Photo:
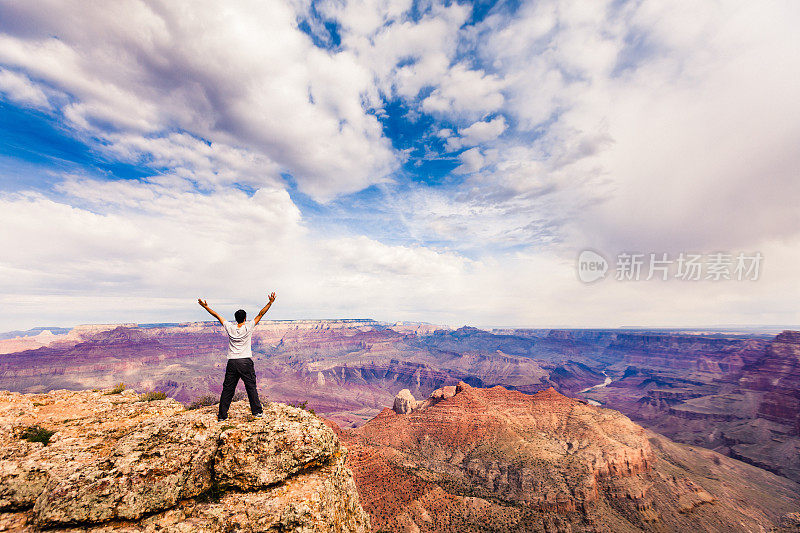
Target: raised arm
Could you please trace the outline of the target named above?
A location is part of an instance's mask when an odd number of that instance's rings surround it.
[[[222,317],[217,313],[210,308],[207,304],[207,301],[201,300],[203,299],[198,299],[198,304],[202,307],[219,321],[220,323],[224,325],[224,321]]]
[[[263,307],[254,320],[254,325],[257,325],[270,308],[276,297],[275,292],[272,292],[268,297],[268,303]]]

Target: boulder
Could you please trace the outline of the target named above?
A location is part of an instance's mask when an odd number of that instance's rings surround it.
[[[421,402],[417,401],[411,393],[409,389],[402,389],[397,395],[394,400],[393,409],[397,414],[406,414],[412,412]]]

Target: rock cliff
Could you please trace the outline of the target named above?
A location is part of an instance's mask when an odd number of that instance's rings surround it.
[[[348,462],[354,473],[363,505],[377,531],[674,531],[690,529],[701,531],[766,531],[789,519],[800,503],[800,486],[786,479],[709,451],[680,445],[640,427],[619,412],[590,405],[562,395],[552,389],[529,395],[499,387],[479,389],[463,383],[436,391],[422,403],[403,393],[397,410],[385,408],[377,417],[358,429],[335,429],[350,450]]]
[[[800,482],[800,351],[800,331],[784,331],[770,340],[743,337],[739,339],[684,339],[652,335],[622,336],[608,349],[625,356],[606,370],[615,380],[606,387],[591,389],[586,397],[623,412],[638,422],[677,441],[700,445]],[[666,367],[665,361],[675,365],[672,369]],[[634,366],[621,367],[629,362],[636,362]]]
[[[251,417],[244,402],[234,403],[228,421],[217,422],[214,407],[188,411],[173,399],[147,401],[131,390],[118,394],[88,391],[74,392],[61,390],[43,394],[0,393],[0,531],[160,531],[212,532],[231,531],[316,531],[349,532],[369,530],[369,520],[361,506],[352,475],[345,465],[347,452],[333,432],[320,419],[303,410],[276,403],[265,406],[263,420]]]
[[[745,369],[739,383],[743,389],[766,392],[758,411],[759,416],[800,429],[800,331],[784,331],[771,342],[760,359]]]

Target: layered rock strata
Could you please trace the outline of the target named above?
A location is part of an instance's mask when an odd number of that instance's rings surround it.
[[[479,389],[462,382],[456,386],[442,388],[409,410],[412,401],[403,393],[400,412],[388,408],[359,429],[336,429],[351,452],[347,461],[354,473],[363,504],[376,531],[674,531],[691,528],[706,531],[748,531],[769,530],[800,505],[800,487],[793,482],[710,451],[678,445],[661,436],[645,430],[620,413],[563,396],[552,389],[529,395],[499,387]]]

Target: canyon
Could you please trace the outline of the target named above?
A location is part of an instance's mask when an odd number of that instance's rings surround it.
[[[411,398],[427,398],[436,390],[462,382],[481,389],[495,386],[530,394],[550,389],[620,411],[636,423],[678,442],[704,447],[800,482],[800,332],[735,331],[611,329],[607,330],[451,328],[421,323],[391,323],[357,320],[262,321],[254,335],[253,348],[260,393],[268,399],[295,404],[302,402],[345,429],[359,428],[393,404],[399,390],[408,389]],[[139,390],[159,390],[186,404],[205,395],[219,395],[225,362],[226,337],[218,323],[83,325],[75,328],[16,332],[0,340],[0,389],[39,394],[55,389],[79,390],[110,387],[120,382]]]
[[[592,389],[581,396],[621,411],[642,424],[677,441],[706,447],[798,481],[800,476],[800,332],[785,331],[772,338],[707,338],[699,339],[653,335],[623,336],[610,343],[604,355],[611,364],[604,369],[613,379],[608,386]]]
[[[266,397],[293,403],[306,401],[316,410],[345,425],[360,425],[377,414],[401,388],[409,388],[416,395],[426,395],[443,385],[463,380],[478,385],[504,384],[523,390],[536,392],[559,382],[572,389],[592,383],[599,376],[586,367],[577,376],[562,365],[575,366],[554,354],[550,361],[532,357],[535,347],[531,339],[509,335],[496,335],[472,328],[450,330],[426,324],[385,324],[370,320],[264,321],[260,323],[253,337],[253,349],[260,390]],[[141,390],[159,390],[184,403],[208,394],[219,394],[224,370],[227,339],[217,323],[192,323],[176,325],[137,326],[132,324],[83,326],[49,339],[48,345],[0,355],[0,388],[20,392],[41,392],[61,388],[76,390],[99,387],[110,387],[119,382]],[[5,344],[20,343],[24,338],[0,340],[0,352]]]

